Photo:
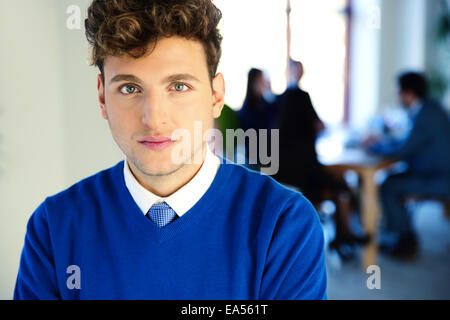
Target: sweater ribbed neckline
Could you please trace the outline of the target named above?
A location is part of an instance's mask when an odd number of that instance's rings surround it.
[[[175,236],[190,228],[194,228],[197,223],[203,219],[207,218],[206,214],[213,215],[216,208],[220,203],[220,198],[227,185],[233,169],[232,164],[228,164],[220,157],[221,163],[214,179],[210,186],[200,200],[182,216],[162,228],[160,228],[144,215],[138,206],[127,188],[124,180],[123,171],[124,161],[119,162],[114,169],[113,174],[120,197],[121,208],[123,213],[127,215],[127,219],[131,219],[133,227],[144,233],[144,237],[160,243],[170,240]]]

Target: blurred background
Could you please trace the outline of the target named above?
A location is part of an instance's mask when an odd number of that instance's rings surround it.
[[[336,215],[343,205],[342,194],[318,199],[315,203],[323,223],[327,242],[328,294],[330,299],[450,299],[450,221],[446,214],[447,196],[431,197],[416,197],[405,202],[420,244],[420,254],[414,259],[406,261],[381,254],[373,245],[384,207],[378,201],[378,188],[392,169],[379,158],[370,155],[356,164],[360,149],[366,151],[364,142],[387,132],[396,137],[411,129],[407,113],[399,101],[397,75],[407,71],[419,72],[427,77],[429,97],[439,102],[447,116],[450,112],[450,1],[446,0],[215,0],[215,5],[222,10],[223,53],[219,69],[225,76],[227,113],[216,123],[219,128],[284,128],[276,121],[265,126],[244,125],[251,115],[244,113],[248,92],[249,70],[261,70],[265,84],[261,94],[265,102],[275,105],[268,114],[268,118],[278,119],[287,87],[298,84],[309,96],[319,128],[314,139],[318,159],[327,172],[340,175],[348,188],[347,203],[354,203],[345,223],[359,238],[358,246],[351,243],[332,247],[340,225]],[[62,190],[88,176],[115,164],[124,157],[112,139],[107,123],[101,117],[96,87],[98,69],[88,66],[88,47],[84,34],[84,21],[90,0],[0,0],[0,233],[0,299],[12,298],[27,222],[31,214],[46,197]],[[291,60],[302,61],[302,76],[294,82]],[[366,269],[370,265],[379,266],[380,278],[374,282],[372,269]],[[300,189],[291,183],[284,183],[289,187]]]

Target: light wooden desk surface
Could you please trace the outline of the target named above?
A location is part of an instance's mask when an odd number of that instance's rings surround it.
[[[392,165],[396,161],[375,156],[368,153],[361,147],[356,147],[350,148],[345,146],[346,135],[342,131],[337,134],[332,134],[319,139],[317,145],[319,161],[331,171],[341,174],[347,170],[353,170],[359,174],[361,181],[361,186],[362,206],[361,211],[362,224],[365,229],[372,237],[372,241],[365,247],[362,259],[362,265],[366,268],[377,263],[377,243],[376,238],[378,226],[379,213],[378,194],[378,188],[374,178],[376,172],[380,169],[386,168]]]

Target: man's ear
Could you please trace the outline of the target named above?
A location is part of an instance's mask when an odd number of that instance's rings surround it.
[[[97,78],[98,78],[97,88],[98,90],[98,97],[101,109],[102,115],[102,117],[106,120],[108,119],[106,110],[105,101],[104,90],[103,79],[101,74],[99,74]]]
[[[220,115],[224,105],[225,87],[224,77],[221,73],[217,73],[212,82],[213,90],[213,118],[217,119],[216,118],[220,117]]]

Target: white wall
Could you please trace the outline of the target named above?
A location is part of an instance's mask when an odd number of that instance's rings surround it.
[[[426,5],[426,0],[382,0],[381,5],[381,35],[379,85],[379,104],[380,108],[397,103],[397,88],[396,79],[399,72],[410,70],[425,71],[425,65]]]
[[[399,73],[408,70],[425,71],[426,49],[426,36],[427,6],[437,0],[366,0],[362,1],[354,1],[355,7],[353,24],[352,41],[351,97],[350,102],[351,114],[350,125],[361,128],[365,126],[374,113],[381,112],[385,107],[397,105],[397,86],[396,79]],[[378,10],[380,21],[380,25],[376,24]]]
[[[25,233],[26,223],[32,212],[46,197],[61,191],[82,178],[113,165],[123,157],[111,138],[107,124],[101,117],[96,96],[96,69],[87,65],[86,61],[88,52],[83,30],[67,30],[66,25],[66,7],[71,4],[78,4],[84,13],[88,0],[47,0],[43,1],[30,0],[0,1],[0,191],[0,299],[11,299]]]
[[[350,98],[350,123],[352,127],[360,128],[364,127],[369,119],[376,111],[378,107],[379,97],[379,86],[378,82],[379,74],[380,39],[381,31],[381,0],[368,0],[364,1],[353,1],[354,7],[351,38],[351,49],[350,53],[351,61],[350,79],[351,83]]]

